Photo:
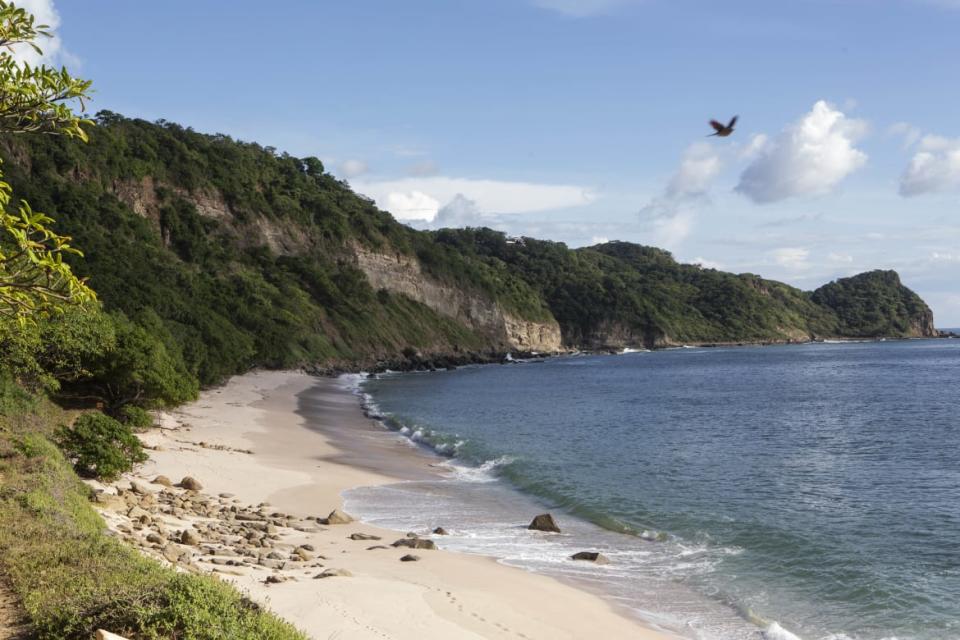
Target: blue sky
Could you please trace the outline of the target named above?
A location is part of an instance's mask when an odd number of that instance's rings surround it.
[[[939,326],[960,326],[960,82],[960,0],[824,0],[699,2],[680,0],[488,0],[285,2],[174,0],[156,2],[30,0],[39,12],[58,12],[59,58],[96,82],[92,110],[109,109],[131,116],[168,120],[323,159],[327,168],[415,227],[481,223],[513,233],[562,240],[574,247],[614,238],[664,246],[680,259],[739,272],[752,271],[806,288],[863,270],[892,267],[932,305]],[[707,120],[740,114],[738,129],[729,139],[708,138]]]

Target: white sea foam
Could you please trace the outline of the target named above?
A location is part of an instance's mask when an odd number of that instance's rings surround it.
[[[446,462],[442,466],[449,470],[452,478],[460,481],[473,483],[482,482],[494,482],[497,478],[496,469],[511,463],[516,459],[510,456],[503,456],[492,460],[488,460],[479,466],[470,466],[453,462]]]
[[[773,622],[763,631],[763,636],[765,640],[802,640],[799,636],[790,632],[785,629],[777,622]]]
[[[347,373],[339,375],[336,379],[337,384],[342,388],[350,391],[354,393],[358,393],[362,382],[367,378],[368,374],[365,372],[360,372],[358,373]]]

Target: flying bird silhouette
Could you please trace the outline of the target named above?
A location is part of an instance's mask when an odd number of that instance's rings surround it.
[[[727,125],[725,125],[715,120],[712,120],[708,123],[715,129],[715,133],[709,135],[708,137],[716,136],[721,137],[726,137],[730,135],[734,132],[734,128],[738,118],[738,116],[734,116]]]

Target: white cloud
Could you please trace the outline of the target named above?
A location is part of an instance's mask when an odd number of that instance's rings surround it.
[[[888,128],[888,135],[902,138],[904,148],[910,147],[917,143],[920,139],[922,134],[921,130],[917,127],[907,122],[898,122]]]
[[[739,153],[740,158],[744,160],[753,160],[766,149],[769,143],[769,137],[765,134],[760,133],[752,135],[746,146]]]
[[[418,190],[413,190],[409,192],[392,192],[387,194],[383,200],[377,200],[378,206],[389,211],[399,220],[412,220],[421,219],[432,220],[437,214],[440,207],[439,201]]]
[[[687,148],[679,168],[669,182],[666,191],[667,197],[683,197],[704,195],[721,169],[721,161],[711,145],[704,143],[696,143]]]
[[[721,270],[724,268],[722,264],[718,262],[710,260],[701,257],[697,257],[693,259],[692,263],[697,265],[704,269],[712,269]]]
[[[339,171],[345,178],[353,178],[364,174],[368,172],[369,168],[366,162],[358,159],[349,159],[340,163],[339,167]]]
[[[758,203],[769,203],[796,196],[820,195],[830,192],[846,177],[863,166],[867,160],[867,155],[853,146],[866,132],[866,124],[862,121],[850,118],[821,99],[805,116],[782,132],[765,146],[742,174],[736,190]]]
[[[26,45],[15,45],[13,53],[14,58],[22,62],[26,62],[32,65],[43,63],[54,65],[63,62],[72,62],[75,66],[76,62],[62,46],[62,42],[57,31],[61,23],[60,17],[52,0],[17,0],[14,5],[25,10],[35,16],[35,25],[47,25],[47,29],[53,36],[49,38],[42,37],[37,40],[38,46],[44,51],[42,56],[30,47]]]
[[[634,4],[637,0],[532,0],[533,5],[543,9],[555,11],[573,17],[584,17],[606,13],[625,5]]]
[[[713,146],[706,143],[695,143],[687,148],[679,168],[669,181],[663,193],[649,202],[640,212],[640,219],[646,222],[653,236],[652,240],[661,247],[674,248],[687,237],[692,230],[696,211],[707,201],[706,194],[710,186],[722,168],[722,163]]]
[[[927,135],[921,139],[917,150],[901,177],[899,191],[902,196],[912,196],[935,192],[951,191],[960,189],[960,139],[950,139],[938,136]]]
[[[933,251],[930,256],[930,261],[936,263],[960,263],[960,253],[943,252]]]
[[[451,201],[438,210],[432,225],[437,228],[446,227],[469,227],[484,226],[484,217],[480,210],[475,202],[458,193]]]
[[[655,244],[672,250],[688,237],[692,230],[694,219],[694,211],[685,209],[668,216],[661,216],[652,221],[653,240]]]
[[[610,241],[608,237],[602,236],[593,236],[590,241],[590,245],[606,244]]]
[[[804,270],[811,266],[808,260],[810,252],[806,248],[792,247],[784,247],[770,250],[768,254],[777,265],[792,270]]]
[[[373,198],[381,208],[388,210],[402,220],[418,219],[433,220],[439,209],[439,203],[453,201],[458,194],[473,202],[482,211],[488,214],[511,213],[526,213],[578,206],[588,204],[594,200],[594,195],[582,186],[546,184],[434,176],[430,177],[413,177],[389,181],[350,183],[354,189]],[[418,207],[406,206],[414,196],[418,201]],[[434,206],[423,206],[432,201]]]

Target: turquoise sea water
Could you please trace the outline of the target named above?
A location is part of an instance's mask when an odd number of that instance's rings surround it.
[[[373,411],[384,415],[387,425],[445,457],[443,479],[356,490],[348,495],[348,507],[374,522],[406,529],[442,525],[453,532],[441,544],[459,550],[495,555],[506,562],[573,579],[654,622],[697,638],[754,638],[947,640],[960,637],[960,339],[711,349],[697,348],[607,356],[586,356],[422,374],[386,375],[359,385]],[[531,533],[524,528],[533,513],[552,509],[565,531],[561,536]],[[566,556],[584,549],[599,549],[612,560],[605,568],[573,562]]]

